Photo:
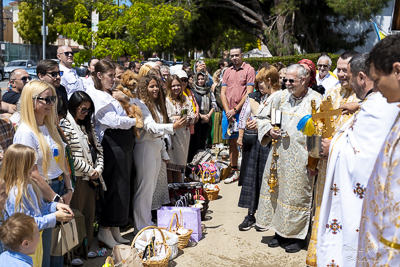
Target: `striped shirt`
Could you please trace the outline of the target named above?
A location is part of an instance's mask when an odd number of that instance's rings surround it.
[[[60,122],[60,127],[63,131],[67,138],[69,142],[74,160],[75,173],[77,177],[88,176],[95,170],[100,174],[102,173],[104,166],[103,149],[94,131],[94,127],[92,123],[93,136],[95,140],[97,150],[98,150],[97,154],[97,158],[94,166],[89,165],[84,156],[83,151],[78,138],[78,134],[74,130],[70,122],[66,119],[62,119]],[[85,141],[89,144],[88,137],[84,126],[81,126],[81,129],[84,134]],[[91,155],[90,149],[88,153],[90,157]]]

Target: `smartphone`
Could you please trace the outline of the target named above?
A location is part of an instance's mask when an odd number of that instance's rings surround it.
[[[181,119],[183,117],[187,117],[187,109],[182,109],[181,112]]]

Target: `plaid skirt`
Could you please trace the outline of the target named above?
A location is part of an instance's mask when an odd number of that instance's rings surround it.
[[[244,173],[241,192],[238,205],[240,207],[249,209],[250,212],[254,214],[257,210],[260,192],[263,176],[264,169],[267,161],[270,149],[271,143],[263,147],[258,140],[257,143],[252,147],[247,165],[246,169]]]

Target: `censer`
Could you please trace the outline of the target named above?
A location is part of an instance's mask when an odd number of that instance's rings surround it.
[[[272,147],[273,145],[272,154],[270,172],[270,177],[267,182],[269,187],[270,187],[269,192],[270,193],[275,193],[274,186],[275,188],[278,184],[277,175],[277,160],[279,156],[277,152],[277,148],[276,148],[278,141],[278,139],[272,139]],[[281,123],[281,111],[274,108],[272,108],[271,115],[271,124],[274,125],[274,131],[279,131]]]

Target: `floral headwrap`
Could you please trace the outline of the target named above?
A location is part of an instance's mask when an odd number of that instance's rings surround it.
[[[310,87],[314,84],[316,84],[316,69],[315,65],[311,60],[307,59],[302,59],[297,63],[303,65],[309,72],[310,70],[310,84],[307,86]]]

